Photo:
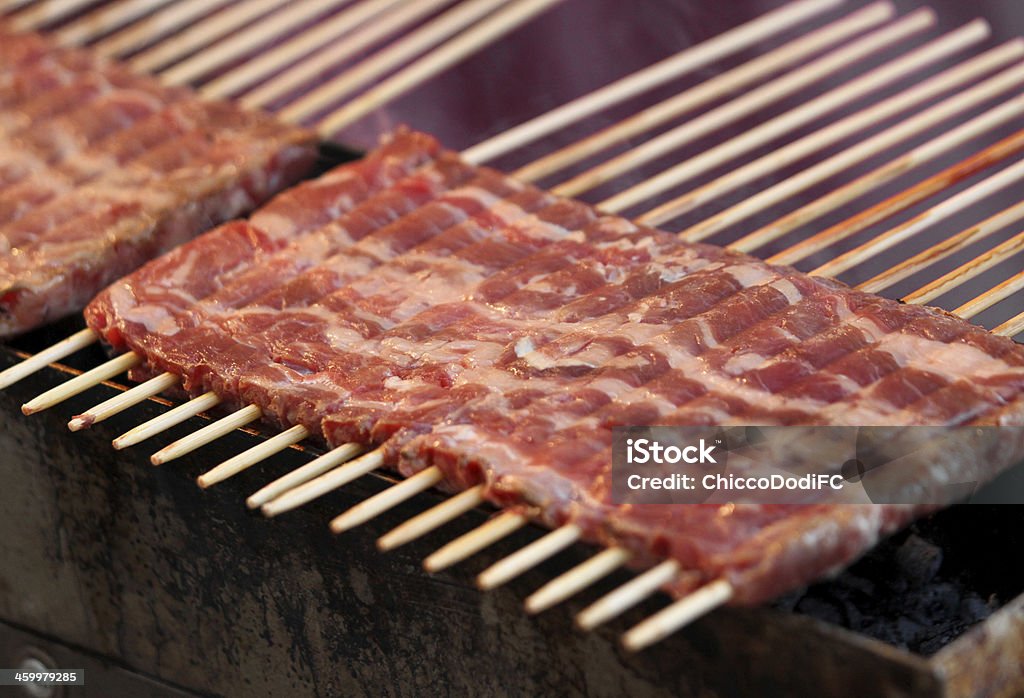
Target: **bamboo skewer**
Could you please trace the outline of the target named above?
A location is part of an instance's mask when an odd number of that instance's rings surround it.
[[[229,433],[258,419],[261,415],[261,409],[253,405],[249,405],[178,440],[152,455],[150,460],[155,465],[160,465],[181,457]]]
[[[112,4],[102,6],[56,31],[54,35],[58,43],[65,46],[81,45],[122,27],[149,13],[173,2],[175,0],[123,0]]]
[[[195,20],[218,11],[234,0],[180,0],[140,22],[136,22],[101,39],[91,49],[105,56],[122,56],[132,52],[192,24]]]
[[[661,611],[649,617],[626,632],[622,639],[623,646],[630,651],[638,651],[656,643],[712,610],[728,602],[733,597],[733,589],[726,580],[716,580],[676,601]]]
[[[365,49],[413,24],[434,11],[450,4],[453,0],[416,0],[404,3],[381,19],[343,41],[336,42],[260,85],[239,99],[241,105],[250,107],[266,105],[297,90],[334,66],[340,65],[357,55]]]
[[[1009,320],[996,327],[993,331],[996,334],[1009,337],[1014,337],[1024,332],[1024,311]]]
[[[1005,47],[1000,47],[921,82],[884,100],[841,119],[753,161],[736,168],[710,182],[658,206],[639,217],[639,222],[658,226],[757,179],[872,127],[880,121],[896,116],[988,71],[993,61],[1001,58]],[[624,206],[630,206],[694,176],[691,170],[678,165],[609,199],[599,206],[620,210]],[[980,39],[988,30],[985,24],[973,23],[890,64],[888,68],[909,66],[921,60],[929,60]],[[692,159],[706,161],[721,158],[735,141],[764,135],[758,132],[788,118],[786,114],[726,143],[722,151],[714,149]],[[864,76],[871,79],[886,71],[884,67]],[[865,85],[859,79],[846,84],[860,89]],[[807,104],[814,107],[826,99],[820,98]]]
[[[62,0],[62,2],[42,2],[22,11],[8,20],[14,29],[20,31],[33,31],[62,20],[75,14],[96,0]]]
[[[49,408],[140,364],[141,358],[133,353],[118,356],[55,387],[45,392],[26,403],[22,407],[22,412],[27,416]]]
[[[682,231],[680,235],[687,241],[700,241],[794,196],[860,163],[884,153],[888,153],[901,143],[968,111],[1002,93],[1019,86],[1024,80],[1024,65],[1011,68],[963,92],[959,93],[796,174]],[[1024,113],[1024,96],[1019,96],[999,107],[996,123],[1003,123]],[[1017,56],[1024,55],[1024,42],[1014,42]]]
[[[99,338],[91,329],[83,329],[58,342],[51,346],[0,372],[0,390],[5,388],[44,368],[48,365],[59,361],[97,342]]]
[[[472,0],[457,6],[413,32],[379,51],[375,55],[337,76],[317,86],[281,111],[282,118],[298,122],[311,118],[328,106],[335,103],[433,48],[492,12],[507,4],[507,0]],[[428,57],[420,57],[419,62]]]
[[[237,455],[225,461],[197,478],[197,484],[203,489],[242,472],[246,469],[278,453],[308,437],[310,433],[303,425],[296,425]]]
[[[243,3],[237,3],[202,22],[190,27],[187,32],[179,32],[142,51],[128,62],[134,69],[144,72],[155,72],[228,35],[260,17],[276,11],[288,4],[288,0],[248,0]]]
[[[220,404],[221,400],[214,392],[207,392],[160,415],[132,429],[114,440],[112,444],[115,449],[120,450],[139,443],[149,438],[165,431],[187,420]]]
[[[1024,271],[1022,271],[953,310],[953,314],[969,319],[1018,292],[1024,289]]]
[[[967,208],[997,192],[1024,178],[1024,160],[1014,164],[957,194],[901,225],[839,256],[810,272],[816,275],[836,276],[913,236],[935,224]]]
[[[382,81],[366,92],[351,100],[318,123],[317,128],[323,133],[332,134],[353,123],[400,95],[417,86],[485,46],[503,36],[565,0],[520,0],[504,7],[388,78]]]
[[[598,205],[610,211],[622,211],[633,207],[661,192],[721,166],[798,128],[836,111],[853,101],[922,70],[930,64],[985,38],[989,30],[984,21],[976,21],[882,65],[845,84],[830,90],[725,142],[708,149],[693,157],[623,191]],[[681,199],[647,213],[647,222],[654,223],[670,218],[693,205]],[[845,130],[856,131],[849,121],[862,116],[866,109],[816,133],[824,141],[827,135],[835,141],[843,136],[837,132],[844,124]],[[779,158],[778,165],[768,155],[758,161],[763,169],[778,168],[802,155],[795,144],[790,144],[787,158]],[[904,27],[909,19],[924,21],[933,15],[923,12],[915,15],[909,15],[883,31]],[[654,152],[649,140],[647,156],[667,155],[668,151]],[[806,137],[796,142],[820,148]],[[891,98],[886,102],[890,107],[900,103]],[[729,180],[718,178],[722,189]],[[942,91],[933,81],[932,88]],[[703,192],[711,185],[695,190]],[[696,192],[690,192],[689,197],[695,197]]]
[[[0,13],[7,13],[16,11],[36,0],[0,0]]]
[[[460,562],[507,537],[527,524],[528,520],[525,516],[512,511],[504,511],[478,527],[444,545],[425,559],[423,565],[425,570],[432,573],[441,571]]]
[[[629,552],[622,548],[614,547],[606,549],[548,582],[528,597],[524,603],[527,613],[532,615],[548,609],[564,601],[587,588],[622,566],[630,557]]]
[[[793,65],[893,16],[894,10],[890,2],[877,2],[834,22],[682,92],[579,141],[564,147],[513,172],[514,177],[527,181],[535,181],[555,173],[573,164],[711,102],[716,99],[758,82],[783,69]]]
[[[567,524],[556,529],[493,564],[479,574],[476,580],[478,587],[484,590],[490,590],[506,583],[565,549],[580,539],[582,532],[575,524]]]
[[[321,66],[313,75],[320,73],[327,66],[322,66],[323,54],[334,49],[340,44],[346,47],[353,45],[364,47],[371,45],[378,38],[394,31],[404,25],[395,21],[411,15],[413,21],[431,8],[445,4],[451,0],[405,3],[400,0],[369,0],[333,17],[328,21],[293,37],[284,43],[205,84],[200,90],[201,94],[211,97],[223,97],[239,93],[256,85],[265,85],[268,77],[305,56],[316,55],[318,59],[315,64]],[[304,68],[313,61],[304,59],[298,63]]]
[[[1024,250],[1024,231],[987,252],[960,266],[908,295],[903,298],[904,302],[911,303],[926,303],[938,297],[975,277],[1012,256]]]
[[[171,84],[189,84],[252,51],[254,47],[264,46],[286,35],[328,11],[340,9],[349,5],[355,0],[299,0],[289,4],[286,8],[239,31],[162,72],[162,79]]]
[[[180,383],[180,378],[173,373],[163,373],[116,396],[100,404],[73,418],[68,424],[70,431],[78,431],[95,423],[102,421],[142,402]]]
[[[933,26],[935,21],[934,12],[922,9],[827,53],[714,109],[669,130],[576,176],[553,189],[557,194],[575,196],[600,186],[629,171],[690,144],[730,123],[736,122],[850,67]],[[828,105],[833,110],[850,103],[851,99],[831,99],[828,93],[781,116],[760,127],[758,134],[766,133],[774,137],[796,128],[818,115],[819,104]],[[757,138],[741,138],[735,140],[737,144],[745,145],[734,152],[735,157],[756,146]]]
[[[331,451],[303,467],[313,471],[323,467],[322,459],[331,464],[327,472],[288,491],[262,505],[261,510],[265,516],[272,517],[291,510],[381,467],[384,460],[383,452],[379,449],[364,454],[340,467],[336,467],[338,455],[336,449]]]
[[[925,164],[972,139],[1004,123],[1004,119],[1017,115],[1016,106],[1005,104],[990,110],[950,130],[905,154],[809,203],[726,246],[730,249],[749,253],[878,188],[911,170]],[[965,174],[976,170],[988,163],[988,158],[983,158],[984,151],[944,171],[947,177],[935,176],[917,185],[934,180],[933,189],[937,192]],[[890,198],[891,207],[886,207],[880,216],[888,215],[894,206],[904,204],[904,199]],[[1016,137],[1017,147],[1024,148],[1024,133]],[[998,146],[989,146],[988,152]]]
[[[590,630],[616,617],[655,593],[659,588],[675,579],[681,570],[680,566],[675,560],[668,560],[649,569],[602,597],[576,615],[576,623],[582,630]]]
[[[877,293],[923,269],[988,236],[1024,218],[1024,202],[1021,202],[951,237],[946,239],[858,285],[858,289]]]
[[[1023,151],[1024,147],[1024,130],[1021,130],[970,157],[883,201],[847,220],[841,222],[770,257],[766,261],[773,264],[793,264],[859,232],[937,193],[970,176]],[[803,215],[798,211],[792,215]]]
[[[610,84],[542,115],[516,126],[463,152],[464,158],[473,163],[487,162],[619,103],[708,65],[715,61],[750,47],[758,42],[787,30],[817,15],[838,7],[844,0],[801,0],[789,3],[778,9],[676,54],[662,61]]]
[[[258,508],[290,490],[332,469],[341,464],[360,456],[365,450],[362,446],[355,444],[345,444],[295,470],[290,472],[265,486],[245,500],[247,505],[250,509]]]
[[[477,486],[461,492],[420,514],[411,518],[378,539],[377,546],[380,551],[388,551],[412,541],[452,521],[483,503],[483,486]]]
[[[354,506],[330,522],[330,528],[333,533],[338,534],[362,524],[384,511],[390,509],[435,486],[443,480],[443,475],[438,468],[427,468],[378,493]]]

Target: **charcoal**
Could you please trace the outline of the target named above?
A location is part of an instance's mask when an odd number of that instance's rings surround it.
[[[915,534],[911,534],[896,551],[895,560],[899,569],[905,576],[910,586],[920,586],[934,579],[942,564],[943,557],[941,548]]]

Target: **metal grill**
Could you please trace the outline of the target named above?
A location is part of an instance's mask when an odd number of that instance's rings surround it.
[[[514,170],[520,179],[543,183],[560,195],[594,198],[603,211],[635,214],[636,221],[673,230],[689,241],[708,240],[782,264],[791,264],[911,303],[935,303],[966,319],[983,319],[995,334],[1013,337],[1024,332],[1020,300],[1023,202],[1000,209],[991,202],[1024,179],[1024,131],[1018,131],[1024,111],[1024,40],[991,45],[989,25],[979,19],[943,33],[935,32],[936,15],[926,7],[900,15],[885,1],[838,13],[839,0],[798,0],[681,52],[462,151],[470,163],[490,163],[594,116],[690,77],[689,86]],[[247,107],[272,107],[286,120],[314,124],[325,140],[556,5],[560,0],[336,0],[328,2],[145,0],[41,2],[9,0],[0,4],[20,30],[54,27],[65,45],[88,45],[174,84],[193,84],[205,98],[238,97]],[[270,517],[289,511],[386,465],[382,453],[348,443],[264,486],[246,501]],[[644,648],[730,598],[729,584],[719,580],[668,606],[627,632],[623,642],[632,649]],[[648,570],[579,613],[578,624],[589,629],[612,619],[686,572],[671,560]],[[612,547],[546,584],[525,601],[530,613],[542,611],[581,591],[629,561],[628,551]],[[477,580],[485,590],[501,585],[579,541],[581,530],[568,524],[490,566]],[[506,511],[436,551],[423,562],[428,571],[442,570],[490,546],[529,523],[523,515]],[[485,503],[482,486],[459,493],[382,536],[378,546],[387,551],[421,536]],[[386,490],[332,520],[335,533],[350,529],[442,482],[441,472],[433,467]],[[219,483],[312,436],[299,425],[213,467],[198,479],[203,488]],[[167,463],[261,418],[260,408],[250,404],[155,452],[153,464]],[[92,369],[26,403],[25,414],[39,412],[142,363],[130,352]],[[107,418],[177,386],[179,377],[166,373],[101,403],[70,423],[72,431]],[[218,405],[221,398],[208,392],[116,438],[114,448],[133,446]],[[91,331],[84,330],[0,374],[0,386],[6,386],[96,341]],[[704,81],[692,76],[728,62]],[[726,124],[740,129],[734,137],[720,137]],[[254,46],[269,47],[253,59]]]

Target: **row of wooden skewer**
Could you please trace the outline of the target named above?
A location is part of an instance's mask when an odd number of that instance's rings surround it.
[[[1024,82],[1024,42],[1017,40],[999,46],[777,149],[638,217],[641,222],[658,225],[949,92],[949,97],[681,232],[686,240],[702,240],[1009,92],[1016,95],[729,245],[749,253],[1016,119],[1024,112],[1024,99],[1017,93]],[[517,177],[532,181],[548,177],[615,144],[747,88],[741,95],[553,188],[566,196],[585,192],[637,166],[692,143],[930,27],[935,15],[923,9],[848,42],[839,44],[892,18],[891,4],[878,1],[517,170]],[[988,26],[979,20],[949,33],[693,157],[599,204],[604,211],[621,212],[765,145],[987,38]],[[840,3],[829,0],[808,0],[791,4],[464,151],[470,162],[485,162],[640,93],[753,44]],[[1024,151],[1024,131],[1019,131],[967,159],[769,258],[774,263],[795,263],[900,212],[956,183]],[[348,443],[279,478],[249,497],[246,504],[272,516],[291,510],[385,465],[381,452]],[[1017,162],[810,272],[824,276],[837,276],[1024,179],[1024,163]],[[861,283],[865,290],[877,292],[1024,219],[1022,201]],[[623,639],[629,648],[643,648],[731,597],[731,587],[721,579],[674,603],[632,629]],[[526,600],[527,610],[538,612],[566,600],[628,562],[628,551],[611,547],[545,585]],[[581,611],[579,625],[589,629],[622,613],[685,571],[671,561],[656,566]],[[477,580],[483,589],[501,585],[578,541],[582,531],[569,523],[484,570]],[[434,572],[463,560],[526,525],[527,518],[509,510],[439,549],[424,562]],[[453,496],[380,537],[380,548],[389,550],[426,534],[485,502],[482,486]],[[926,303],[978,276],[1024,249],[1024,231],[904,297],[907,303]],[[345,531],[440,483],[441,472],[432,467],[391,487],[332,520],[332,531]],[[25,414],[41,411],[142,363],[141,356],[128,352],[27,402]],[[199,476],[202,488],[218,483],[311,436],[303,426],[292,427]],[[167,463],[262,417],[260,408],[251,404],[163,448],[151,457],[154,464]],[[73,431],[110,417],[177,385],[181,378],[166,372],[89,410],[68,424]],[[135,445],[220,404],[221,397],[208,392],[114,439],[115,449]],[[91,330],[84,330],[0,374],[2,388],[96,341]],[[968,319],[1024,288],[1024,273],[1019,273],[952,311]],[[400,73],[395,87],[433,74],[420,64],[448,65],[477,38],[457,44],[447,43]],[[168,80],[191,80],[214,69],[213,54],[229,61],[237,47],[200,55],[202,68],[179,62]],[[235,91],[260,73],[249,64],[206,85],[208,96]],[[147,69],[171,61],[170,42],[136,56],[136,64]],[[144,42],[128,28],[98,43],[123,51]],[[355,100],[318,124],[327,135],[353,117]],[[65,27],[60,36],[69,43],[86,40],[85,19]],[[349,9],[364,30],[372,14],[366,7],[388,5],[367,0]],[[993,330],[1010,337],[1024,331],[1023,312]],[[394,86],[370,96],[360,109],[375,109],[396,94]],[[302,119],[313,111],[285,109],[289,118]],[[37,24],[50,16],[41,12],[21,14]],[[194,4],[186,0],[165,11],[183,11]],[[330,103],[321,91],[316,110]]]

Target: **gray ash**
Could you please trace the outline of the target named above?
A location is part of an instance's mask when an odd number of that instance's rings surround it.
[[[1024,590],[1024,556],[1009,554],[1024,545],[1024,506],[965,505],[953,507],[921,521],[883,543],[836,578],[789,595],[775,602],[777,608],[811,616],[925,656],[934,654]]]

